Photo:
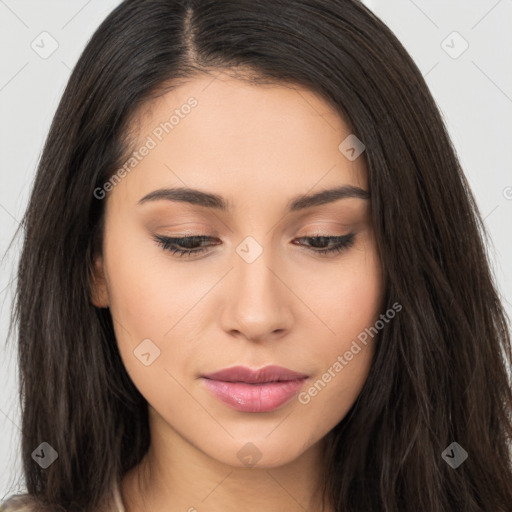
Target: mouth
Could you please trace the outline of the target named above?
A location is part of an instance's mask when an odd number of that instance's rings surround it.
[[[270,412],[282,406],[297,394],[309,377],[308,375],[277,366],[268,366],[258,370],[253,370],[247,367],[238,366],[201,376],[205,386],[216,398],[233,408],[245,412]]]
[[[248,367],[242,366],[237,366],[228,368],[212,373],[204,375],[202,377],[213,380],[228,382],[241,382],[249,384],[257,384],[277,382],[286,382],[309,377],[307,374],[297,372],[281,366],[270,365],[262,368],[254,370]]]

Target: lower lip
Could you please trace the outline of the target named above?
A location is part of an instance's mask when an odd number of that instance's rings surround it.
[[[258,384],[251,384],[239,382],[227,382],[203,378],[204,383],[211,393],[223,402],[232,407],[238,410],[246,412],[268,412],[276,409],[288,401],[295,395],[296,395],[307,379],[304,378],[296,380]]]

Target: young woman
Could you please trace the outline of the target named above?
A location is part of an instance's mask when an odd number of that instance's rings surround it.
[[[126,0],[112,12],[92,37],[72,74],[52,124],[23,224],[24,237],[13,320],[17,327],[22,400],[22,453],[27,494],[11,496],[0,510],[167,512],[182,511],[441,512],[458,510],[504,512],[512,510],[511,418],[512,392],[507,368],[512,359],[507,321],[489,269],[480,216],[438,110],[417,67],[391,31],[357,0]]]

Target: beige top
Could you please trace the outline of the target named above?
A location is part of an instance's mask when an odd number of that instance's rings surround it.
[[[126,512],[125,509],[118,484],[116,484],[112,490],[111,494],[113,499],[113,509],[111,509],[115,512]]]
[[[27,493],[19,494],[11,495],[0,503],[0,512],[30,512],[32,508],[31,504],[32,500],[32,496]],[[124,506],[120,492],[119,486],[115,485],[111,492],[112,508],[108,508],[113,512],[125,512]]]

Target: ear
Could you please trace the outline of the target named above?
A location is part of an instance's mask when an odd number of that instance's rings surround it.
[[[109,306],[108,293],[104,270],[102,257],[99,255],[94,258],[91,287],[91,301],[93,305],[99,308],[108,308]]]

